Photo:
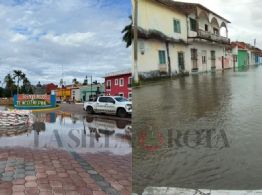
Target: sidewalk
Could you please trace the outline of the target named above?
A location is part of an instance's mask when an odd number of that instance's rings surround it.
[[[241,190],[243,191],[238,190],[234,191],[235,190],[218,190],[194,189],[173,188],[171,188],[173,187],[149,187],[145,189],[142,195],[262,195],[262,190]]]
[[[79,154],[71,152],[56,150],[37,150],[22,148],[0,148],[0,195],[21,195],[25,194],[32,195],[47,195],[52,194],[56,195],[60,194],[67,195],[95,195],[118,194],[128,195],[131,194],[131,155],[121,156],[110,155],[106,153],[88,154]]]

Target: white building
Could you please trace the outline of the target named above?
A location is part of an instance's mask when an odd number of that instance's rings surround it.
[[[138,0],[138,15],[137,19],[138,27],[138,63],[137,70],[140,76],[147,77],[152,77],[171,74],[174,75],[179,73],[190,72],[188,73],[216,70],[220,70],[224,68],[228,68],[224,61],[226,61],[225,50],[226,46],[230,44],[230,40],[228,38],[228,33],[227,26],[230,22],[202,5],[194,3],[187,3],[170,0]],[[135,70],[133,65],[133,74]]]
[[[80,88],[78,87],[73,87],[71,90],[71,99],[76,101],[79,102],[81,101],[81,95]]]

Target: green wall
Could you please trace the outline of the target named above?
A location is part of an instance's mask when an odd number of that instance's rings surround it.
[[[239,50],[238,53],[238,67],[240,67],[247,66],[249,62],[249,56],[247,52],[248,51],[243,50]]]
[[[104,84],[93,84],[91,88],[91,85],[84,86],[80,87],[81,95],[81,101],[88,101],[90,96],[92,95],[90,94],[95,95],[96,95],[97,91],[97,87],[99,87],[99,89],[100,95],[104,95],[105,89]]]

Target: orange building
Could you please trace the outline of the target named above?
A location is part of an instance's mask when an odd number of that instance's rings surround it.
[[[71,88],[64,87],[66,88],[57,88],[56,91],[56,95],[57,99],[61,100],[65,100],[66,101],[71,100]]]

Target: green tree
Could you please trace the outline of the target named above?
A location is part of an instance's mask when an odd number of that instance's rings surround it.
[[[10,74],[9,74],[5,77],[4,81],[6,85],[5,87],[6,93],[5,91],[5,96],[10,97],[14,96],[13,95],[13,90],[16,88],[15,83],[15,82]]]
[[[31,94],[32,92],[32,87],[30,82],[26,76],[23,80],[23,85],[21,87],[21,92],[25,94]]]
[[[13,78],[14,80],[17,79],[17,96],[19,93],[19,85],[20,81],[24,80],[26,77],[26,75],[20,70],[14,70],[13,74]]]
[[[75,77],[72,81],[73,85],[76,86],[79,84],[79,80],[78,82],[76,78]]]
[[[126,25],[122,31],[123,35],[124,34],[122,39],[126,44],[126,48],[130,47],[131,46],[133,37],[132,28],[133,25],[132,16],[129,16],[130,21],[131,20],[130,24],[127,25],[127,27]]]

